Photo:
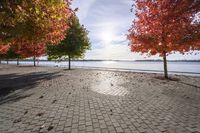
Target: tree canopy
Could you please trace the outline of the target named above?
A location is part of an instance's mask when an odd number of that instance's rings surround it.
[[[38,43],[36,44],[32,44],[28,45],[24,44],[18,45],[15,46],[15,50],[17,54],[21,55],[21,57],[26,58],[35,57],[39,57],[43,55],[45,55],[46,45],[42,43]]]
[[[6,59],[18,59],[23,57],[19,54],[17,53],[16,53],[15,49],[12,47],[10,47],[6,54]]]
[[[3,59],[5,59],[7,52],[9,49],[9,45],[0,45],[0,60]]]
[[[0,3],[0,45],[33,45],[45,45],[48,43],[56,44],[63,40],[65,36],[65,32],[69,27],[67,24],[72,11],[69,6],[70,2],[67,0],[30,0],[18,0],[12,1],[2,0]]]

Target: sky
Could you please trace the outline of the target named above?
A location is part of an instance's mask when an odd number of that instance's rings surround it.
[[[87,51],[85,55],[85,59],[90,59],[123,60],[133,60],[154,59],[161,59],[157,56],[153,56],[149,57],[144,55],[140,55],[139,53],[132,53],[128,44],[129,43],[126,36],[134,18],[134,13],[130,11],[131,7],[133,3],[133,0],[73,0],[72,5],[72,9],[79,8],[77,15],[79,19],[81,24],[85,26],[89,32],[89,36],[91,44],[91,50]],[[168,60],[182,60],[186,59],[189,60],[200,59],[200,55],[191,54],[187,55],[173,54],[168,56]]]

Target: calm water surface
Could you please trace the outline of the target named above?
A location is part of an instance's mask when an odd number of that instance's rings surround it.
[[[136,71],[155,72],[159,73],[163,72],[163,63],[161,62],[154,62],[146,61],[148,62],[142,61],[144,62],[128,61],[72,61],[72,65],[73,67],[84,68],[106,69],[108,69],[130,71]],[[195,75],[200,76],[200,62],[168,62],[168,69],[169,73],[185,74],[190,75]],[[45,61],[41,61],[36,63],[40,66],[51,66],[68,67],[68,62],[61,62]],[[34,63],[31,61],[20,61],[20,64],[23,65],[31,65]],[[9,61],[9,64],[16,64],[16,61]],[[6,63],[5,61],[2,63]]]

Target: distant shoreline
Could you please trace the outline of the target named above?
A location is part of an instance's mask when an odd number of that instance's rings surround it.
[[[162,60],[70,60],[73,61],[79,61],[90,62],[88,61],[93,62],[94,62],[101,61],[99,62],[104,61],[109,61],[124,62],[162,62]],[[168,60],[168,62],[200,62],[200,60]],[[43,62],[51,61],[49,62],[57,61],[59,60],[38,60],[41,61],[45,61]],[[22,59],[19,61],[34,61],[31,59]],[[11,60],[13,59],[9,60],[10,61],[17,61],[15,60]],[[69,61],[67,60],[60,60],[63,61]],[[8,61],[6,60],[0,60],[3,61]]]

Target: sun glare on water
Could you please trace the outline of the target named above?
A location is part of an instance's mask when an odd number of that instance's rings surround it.
[[[103,61],[103,64],[112,64],[116,63],[116,61]]]

